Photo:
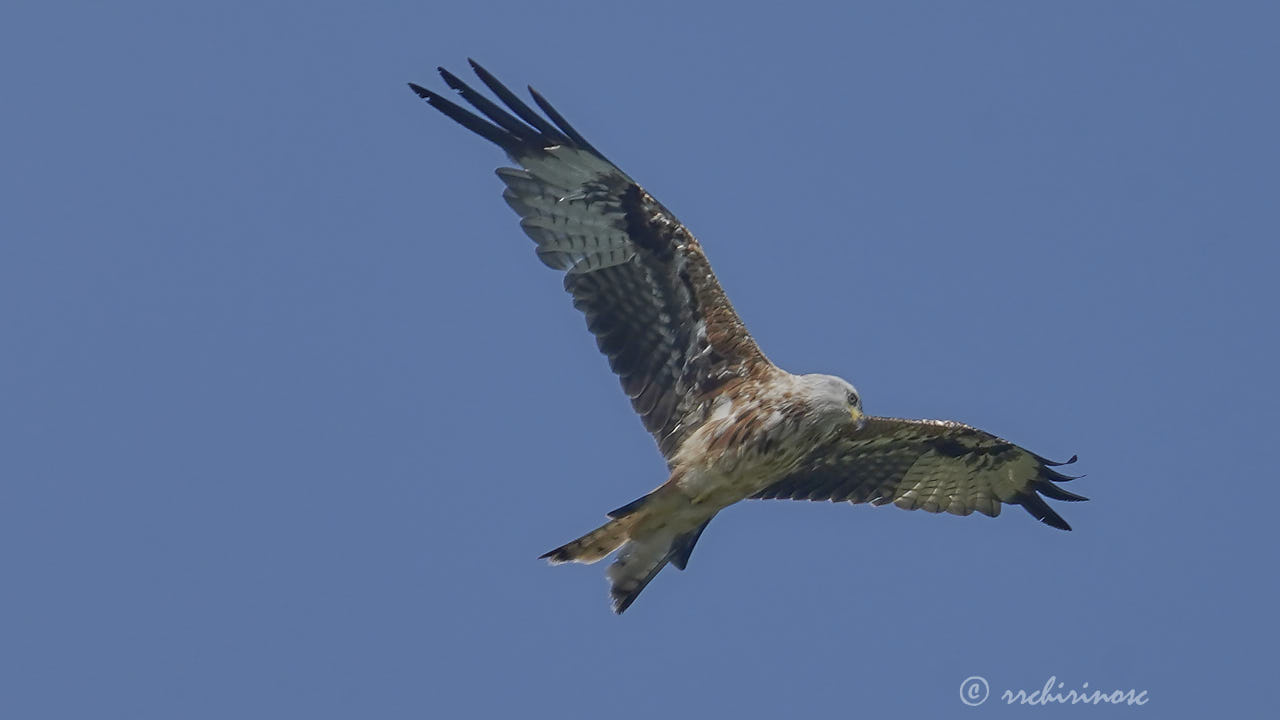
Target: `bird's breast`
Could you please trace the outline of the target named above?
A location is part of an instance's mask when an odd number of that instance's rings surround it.
[[[760,399],[739,397],[735,399],[719,398],[713,405],[707,421],[688,438],[675,457],[676,482],[694,502],[725,506],[754,494],[789,473],[807,456],[815,440],[805,436],[804,408],[793,407],[784,402],[771,403]]]

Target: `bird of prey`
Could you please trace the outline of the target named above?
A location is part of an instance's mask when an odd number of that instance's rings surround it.
[[[865,416],[860,395],[848,381],[827,374],[792,375],[769,361],[750,335],[719,284],[699,242],[662,204],[593,146],[540,93],[528,88],[539,114],[473,60],[472,68],[505,109],[441,67],[442,80],[479,114],[411,82],[412,91],[449,118],[501,148],[518,168],[498,168],[505,201],[516,212],[542,263],[564,274],[564,286],[667,463],[668,479],[653,491],[611,512],[604,525],[542,556],[552,563],[593,563],[618,551],[608,571],[613,611],[621,614],[668,562],[683,570],[700,535],[717,512],[743,499],[789,499],[893,505],[936,513],[999,515],[1002,503],[1021,506],[1041,522],[1064,531],[1071,528],[1044,500],[1085,501],[1056,484],[1074,478],[1054,470],[1058,464],[984,431],[957,422]]]

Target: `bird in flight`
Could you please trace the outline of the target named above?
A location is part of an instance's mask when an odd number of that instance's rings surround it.
[[[849,382],[827,374],[792,375],[769,361],[748,332],[718,282],[699,242],[666,208],[584,138],[542,95],[528,88],[540,114],[472,60],[473,70],[505,109],[441,67],[441,78],[480,115],[412,82],[413,91],[446,116],[501,148],[518,168],[497,168],[506,203],[516,212],[542,263],[564,274],[564,285],[667,464],[668,479],[653,491],[607,514],[606,524],[542,556],[553,564],[596,562],[618,551],[608,571],[613,611],[622,614],[668,562],[683,571],[701,534],[716,513],[743,499],[786,499],[897,505],[902,509],[997,516],[1002,504],[1019,505],[1043,523],[1065,531],[1071,528],[1044,500],[1085,501],[1056,484],[1074,478],[1054,470],[1059,464],[979,429],[953,421],[899,419],[864,415],[861,396]]]

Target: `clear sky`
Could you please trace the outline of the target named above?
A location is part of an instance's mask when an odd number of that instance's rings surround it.
[[[1276,621],[1276,412],[1280,18],[1269,4],[1144,2],[996,3],[147,3],[9,3],[1,14],[0,272],[0,714],[7,718],[844,717],[1041,716],[1255,717],[1274,707]],[[407,80],[443,90],[435,65],[463,72],[471,55],[516,89],[529,82],[698,234],[739,312],[770,357],[788,370],[834,372],[854,381],[872,414],[963,419],[1088,473],[1068,487],[1092,502],[1055,505],[1076,530],[1056,532],[1014,507],[995,519],[814,503],[750,503],[728,509],[710,526],[685,573],[665,570],[622,618],[609,613],[602,566],[549,567],[536,558],[664,480],[663,465],[553,273],[537,262],[491,171],[504,157],[415,98]],[[1005,708],[999,692],[1040,689],[1052,675],[1070,688],[1147,690],[1145,708]],[[976,710],[960,703],[960,682],[980,674],[993,696]]]

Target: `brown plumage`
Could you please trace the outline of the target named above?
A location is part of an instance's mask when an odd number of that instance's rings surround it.
[[[1075,456],[1064,463],[1052,462],[986,432],[960,423],[868,417],[861,431],[841,433],[812,449],[808,457],[791,473],[750,497],[757,499],[820,500],[881,505],[891,503],[908,510],[920,509],[964,516],[976,511],[991,517],[999,515],[1002,503],[1021,505],[1037,519],[1056,528],[1070,531],[1070,527],[1039,495],[1063,501],[1081,501],[1087,499],[1061,489],[1055,483],[1074,479],[1052,468],[1075,461]]]
[[[1055,485],[1072,478],[1051,469],[1057,464],[980,430],[953,422],[864,417],[858,393],[845,381],[829,375],[792,375],[768,362],[726,297],[698,241],[667,209],[584,139],[541,95],[529,89],[539,114],[473,61],[478,77],[506,107],[499,106],[442,68],[439,74],[480,116],[419,85],[409,85],[419,96],[456,122],[501,147],[519,168],[499,168],[504,198],[519,217],[542,263],[565,273],[564,285],[668,464],[668,479],[653,492],[614,511],[603,526],[542,556],[552,562],[596,562],[616,550],[617,557],[609,569],[614,611],[622,613],[668,561],[683,570],[702,531],[719,510],[745,498],[806,499],[890,504],[933,512],[998,514],[1001,504],[1019,504],[1044,523],[1066,530],[1071,528],[1040,496],[1069,501],[1085,499]]]

